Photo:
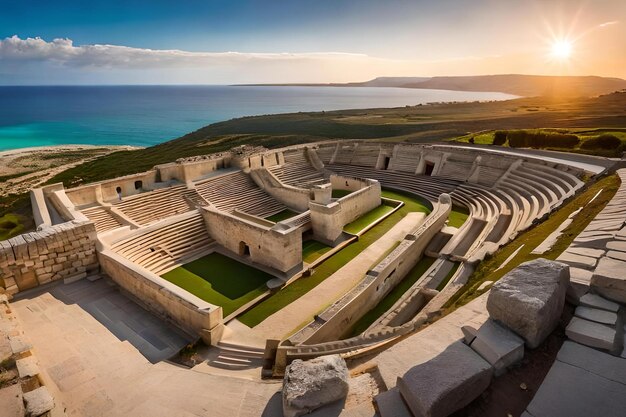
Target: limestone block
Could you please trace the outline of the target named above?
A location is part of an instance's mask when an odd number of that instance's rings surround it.
[[[24,378],[38,375],[40,373],[39,368],[37,364],[35,356],[29,356],[24,358],[23,358],[16,361],[16,366],[20,377]]]
[[[10,344],[13,354],[18,355],[31,350],[32,349],[32,345],[21,337],[19,336],[14,336],[10,337]]]
[[[397,385],[403,398],[414,416],[427,417],[445,417],[467,405],[483,392],[489,385],[494,371],[491,366],[468,346],[461,342],[455,342],[436,357],[412,368],[399,378]]]
[[[540,259],[536,259],[522,264],[507,274],[492,286],[487,303],[487,309],[491,317],[512,330],[523,338],[529,348],[537,348],[554,329],[557,325],[564,306],[566,292],[569,285],[569,267],[562,263]]]
[[[408,409],[401,396],[397,387],[395,387],[378,395],[373,399],[375,400],[380,417],[413,417],[411,413]]]
[[[579,343],[592,347],[612,351],[616,346],[616,333],[615,329],[605,325],[593,322],[577,317],[573,317],[566,329],[566,335],[571,339]]]
[[[522,360],[524,355],[524,340],[505,327],[500,325],[491,319],[488,319],[477,331],[476,337],[470,346],[476,352],[491,365],[494,367],[496,376],[503,375],[508,367]]]
[[[320,407],[345,398],[348,392],[348,370],[344,360],[338,355],[329,355],[307,361],[295,360],[288,366],[285,373],[283,391],[283,412],[285,417],[294,417],[306,414]]]
[[[31,417],[39,416],[53,409],[54,407],[54,399],[48,391],[46,387],[42,386],[32,391],[23,394],[23,398],[26,406],[26,416],[33,416]]]
[[[595,292],[614,301],[621,303],[626,303],[626,262],[608,257],[602,257],[591,279],[591,286]]]
[[[605,299],[598,295],[589,293],[584,295],[580,299],[580,305],[598,309],[601,309],[612,312],[617,313],[619,309],[619,304],[613,302]]]
[[[591,321],[612,326],[615,326],[617,321],[617,314],[615,313],[599,309],[596,309],[583,306],[578,306],[575,311],[575,316]]]

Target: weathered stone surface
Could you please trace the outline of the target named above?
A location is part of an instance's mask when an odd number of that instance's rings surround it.
[[[571,266],[584,269],[593,269],[596,265],[598,259],[591,257],[568,252],[565,252],[557,258],[558,261],[566,263]]]
[[[598,295],[589,293],[584,295],[580,299],[580,305],[598,309],[602,309],[608,311],[616,313],[619,309],[619,304],[605,299]]]
[[[39,416],[54,408],[54,400],[48,391],[47,388],[42,386],[32,391],[23,394],[24,401],[26,405],[26,415],[36,417],[34,416]]]
[[[620,303],[626,303],[626,262],[608,257],[602,257],[598,263],[591,280],[591,288],[600,295]]]
[[[508,367],[520,361],[524,355],[524,340],[511,331],[507,328],[490,319],[479,328],[475,338],[471,344],[471,348],[490,364],[494,367],[496,376],[503,375]]]
[[[338,355],[329,355],[307,361],[295,360],[287,367],[284,379],[283,394],[283,411],[285,417],[293,417],[306,414],[322,406],[345,398],[348,392],[348,371],[344,360]]]
[[[477,335],[478,331],[478,330],[473,327],[468,325],[464,325],[461,329],[463,333],[464,337],[464,342],[469,346],[475,339]]]
[[[615,349],[616,335],[615,329],[605,325],[593,322],[577,317],[573,317],[566,329],[566,335],[571,339],[579,343],[592,347],[611,351]]]
[[[19,384],[16,384],[0,389],[0,414],[4,417],[23,417],[25,412],[22,397],[22,391]]]
[[[30,357],[23,358],[16,361],[16,366],[20,377],[24,378],[32,376],[39,374],[39,369],[36,360],[35,356],[28,356]]]
[[[18,355],[28,351],[32,349],[32,345],[21,337],[19,336],[12,336],[14,337],[10,337],[10,345],[13,352],[13,354]]]
[[[592,416],[613,417],[622,417],[626,408],[626,361],[596,350],[566,340],[557,356],[556,360],[527,409],[529,415],[533,417],[588,417]]]
[[[491,366],[468,346],[461,342],[455,342],[436,357],[411,369],[398,379],[397,385],[403,398],[414,416],[427,417],[445,417],[470,403],[488,387],[492,378],[493,370]]]
[[[583,306],[578,306],[575,311],[575,316],[591,321],[612,326],[615,326],[617,321],[617,314],[612,312],[607,311]]]
[[[538,259],[523,264],[511,271],[492,286],[487,303],[487,309],[491,317],[512,330],[524,339],[528,348],[536,348],[554,329],[558,323],[564,305],[566,292],[569,284],[569,267],[563,263]]]
[[[397,387],[396,387],[377,395],[374,400],[376,402],[378,413],[381,417],[413,417],[407,406],[401,396]]]

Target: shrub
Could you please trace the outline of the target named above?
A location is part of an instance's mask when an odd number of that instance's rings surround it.
[[[496,131],[494,134],[493,146],[494,145],[500,146],[504,145],[507,139],[507,132],[505,131]]]
[[[618,148],[621,144],[621,140],[617,137],[613,135],[609,134],[602,134],[602,135],[586,140],[582,143],[581,148],[584,149],[602,149],[609,150]]]
[[[573,148],[577,146],[579,142],[578,136],[571,134],[566,134],[546,132],[531,132],[523,130],[509,131],[507,137],[511,147],[550,148]]]

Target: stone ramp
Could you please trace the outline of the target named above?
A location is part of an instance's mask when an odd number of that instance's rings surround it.
[[[171,325],[167,325],[143,309],[138,305],[120,293],[119,289],[106,277],[93,282],[86,280],[82,280],[66,285],[58,285],[51,288],[49,294],[42,295],[45,298],[52,297],[64,303],[72,310],[81,309],[93,317],[104,326],[121,341],[127,341],[151,362],[156,362],[170,358],[193,339]],[[26,309],[32,313],[43,316],[47,316],[49,302],[37,298],[31,299],[23,299],[17,302],[27,304]]]
[[[523,416],[528,417],[589,417],[593,416],[612,417],[621,417],[625,415],[626,405],[626,359],[618,358],[591,348],[570,341],[566,341],[559,352],[556,360],[541,386]]]
[[[193,371],[165,362],[152,364],[134,347],[127,341],[122,341],[80,305],[58,298],[47,292],[42,291],[25,299],[15,301],[12,305],[24,330],[35,348],[40,368],[51,382],[51,392],[66,411],[67,415],[91,417],[103,416],[166,417],[176,416],[255,417],[262,415],[277,415],[269,400],[281,388],[275,383],[261,383],[223,375],[212,375]],[[77,287],[75,282],[72,287],[86,298],[89,292]],[[162,329],[167,329],[168,325],[154,318],[161,323]],[[126,298],[118,292],[117,297]]]

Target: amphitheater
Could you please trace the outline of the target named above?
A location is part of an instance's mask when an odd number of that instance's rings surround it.
[[[436,362],[437,356],[460,349],[451,361],[472,353],[487,366],[467,379],[479,387],[485,373],[499,375],[512,358],[524,353],[523,331],[489,345],[488,326],[497,318],[487,306],[492,281],[483,284],[476,299],[441,318],[442,312],[465,285],[479,264],[523,232],[536,226],[586,189],[588,183],[607,173],[616,162],[601,158],[437,144],[428,145],[345,141],[308,144],[279,149],[243,146],[222,153],[182,159],[137,174],[71,188],[56,183],[30,191],[37,230],[0,242],[0,267],[6,311],[2,312],[3,346],[16,360],[22,387],[13,394],[8,415],[38,415],[32,404],[46,402],[49,415],[246,415],[283,416],[282,382],[293,361],[338,356],[349,365],[348,394],[343,400],[312,412],[321,416],[358,416],[449,415],[479,396],[467,392],[452,407],[426,411],[410,385],[412,370]],[[625,260],[626,189],[620,188],[608,205],[559,258],[567,273],[567,301],[578,306],[574,319],[613,330],[612,336],[591,335],[568,326],[569,343],[602,355],[601,361],[624,360],[622,304],[626,302],[621,265]],[[597,415],[556,413],[542,406],[540,392],[524,412],[526,416]],[[183,366],[173,358],[192,345],[198,349]],[[618,319],[608,322],[593,318],[597,312],[614,314]],[[601,416],[623,409],[624,395]],[[611,379],[625,393],[626,373]],[[470,335],[491,347],[486,355]],[[437,399],[449,403],[454,387]],[[611,339],[609,345],[598,345],[594,339]],[[562,403],[572,403],[563,392]],[[620,362],[611,368],[625,370]]]

